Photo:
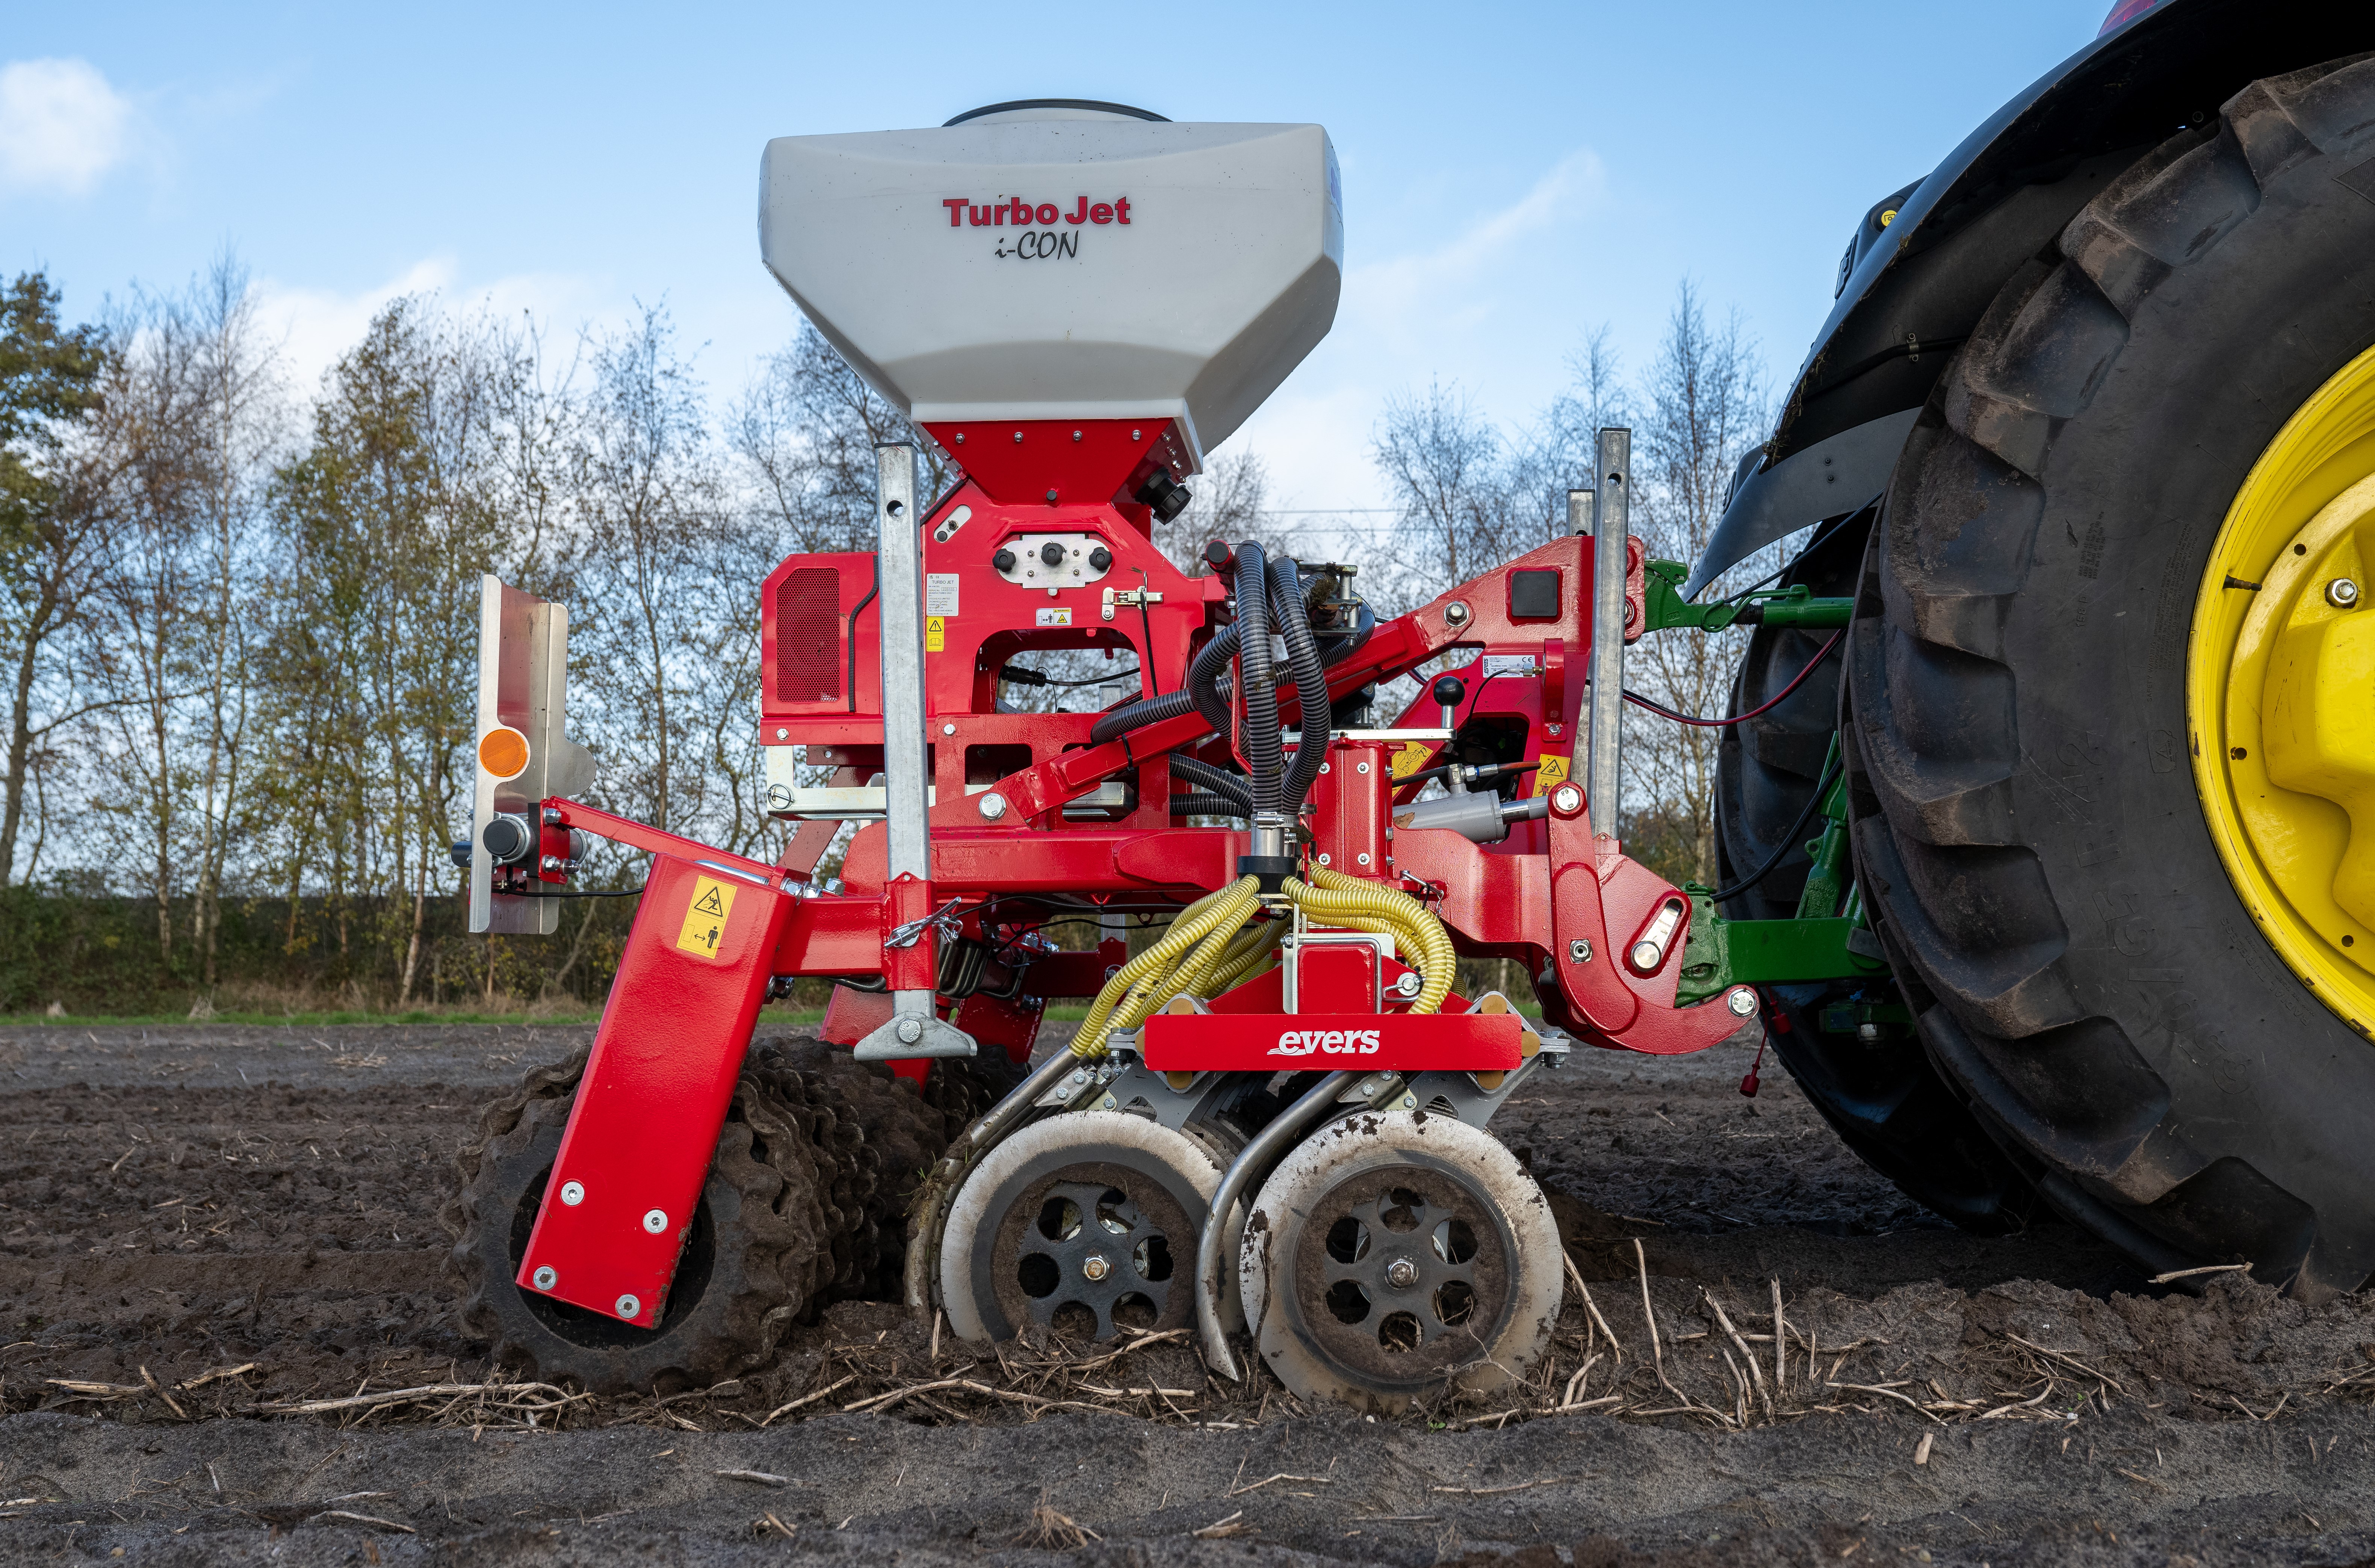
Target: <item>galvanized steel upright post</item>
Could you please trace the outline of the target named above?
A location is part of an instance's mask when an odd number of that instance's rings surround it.
[[[921,526],[916,502],[916,448],[905,442],[877,445],[881,707],[884,725],[886,875],[892,881],[905,875],[928,882],[930,872]],[[858,1043],[854,1055],[864,1060],[974,1055],[975,1043],[968,1035],[938,1020],[933,989],[894,990],[892,1019]],[[927,929],[909,939],[928,944],[939,935]]]
[[[1589,718],[1587,784],[1590,821],[1595,834],[1615,835],[1622,794],[1621,738],[1629,522],[1629,429],[1616,428],[1598,431],[1593,526],[1593,605],[1589,669]]]

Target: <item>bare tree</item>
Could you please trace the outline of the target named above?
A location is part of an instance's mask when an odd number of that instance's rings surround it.
[[[1754,346],[1735,316],[1711,327],[1696,289],[1687,279],[1680,285],[1664,339],[1641,391],[1646,411],[1635,434],[1635,526],[1654,558],[1693,561],[1702,553],[1722,513],[1731,477],[1742,455],[1761,439],[1770,413]],[[1669,876],[1704,880],[1716,874],[1712,817],[1718,748],[1715,730],[1680,725],[1629,708],[1626,740],[1628,806],[1646,833],[1639,853]],[[1627,678],[1638,691],[1684,714],[1719,714],[1723,710],[1745,635],[1675,630],[1643,638],[1632,647]]]
[[[728,413],[727,440],[747,472],[754,514],[775,531],[786,551],[870,550],[876,547],[877,443],[904,441],[916,443],[922,455],[921,483],[928,495],[939,497],[956,478],[956,469],[938,445],[859,376],[813,325],[803,320],[794,345],[766,360],[758,378]]]

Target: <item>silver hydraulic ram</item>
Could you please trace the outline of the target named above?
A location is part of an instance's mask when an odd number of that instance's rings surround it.
[[[1621,750],[1629,524],[1629,430],[1618,428],[1598,431],[1593,534],[1593,587],[1590,648],[1587,790],[1590,822],[1595,835],[1615,836],[1622,795]]]
[[[921,527],[916,502],[916,449],[910,443],[887,443],[876,446],[879,474],[880,689],[884,732],[886,878],[930,879]],[[974,1038],[939,1019],[931,988],[894,991],[892,1019],[862,1038],[854,1048],[856,1059],[872,1061],[928,1057],[968,1057],[976,1054]],[[938,916],[928,916],[892,934],[890,945],[933,944],[951,934]]]

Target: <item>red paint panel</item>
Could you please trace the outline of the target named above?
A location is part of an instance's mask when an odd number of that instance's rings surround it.
[[[1193,464],[1170,419],[1109,419],[1067,420],[936,421],[926,429],[990,501],[1004,505],[1047,504],[1047,490],[1057,490],[1057,504],[1103,503],[1112,499],[1145,459],[1166,462],[1176,480],[1193,473]]]
[[[1520,1066],[1520,1020],[1514,1014],[1447,1016],[1368,1013],[1312,1014],[1260,1019],[1218,1014],[1155,1014],[1141,1027],[1145,1064],[1154,1070],[1508,1070]]]
[[[1370,942],[1318,942],[1305,940],[1295,949],[1297,1015],[1373,1014],[1380,1009],[1380,981],[1377,949]]]
[[[615,1317],[621,1295],[637,1297],[640,1325],[657,1321],[706,1176],[793,898],[680,859],[656,855],[518,1277],[527,1289],[541,1267],[557,1271],[552,1296]],[[717,886],[732,887],[722,918],[696,907]],[[570,1206],[560,1196],[571,1181],[584,1186],[584,1200]],[[656,1232],[644,1220],[655,1210],[663,1217]]]

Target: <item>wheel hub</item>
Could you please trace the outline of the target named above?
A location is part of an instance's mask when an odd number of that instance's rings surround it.
[[[2325,1003],[2362,1033],[2375,1034],[2375,611],[2367,591],[2375,573],[2375,349],[2346,365],[2296,412],[2269,445],[2239,491],[2211,553],[2188,644],[2188,695],[2193,772],[2206,819],[2229,877],[2278,955]]]
[[[1497,1208],[1450,1173],[1413,1165],[1357,1174],[1321,1196],[1302,1235],[1294,1279],[1301,1319],[1317,1345],[1339,1366],[1363,1379],[1386,1386],[1436,1378],[1472,1360],[1496,1333],[1509,1308],[1511,1266],[1508,1244]]]
[[[997,1299],[1010,1326],[1035,1323],[1081,1338],[1108,1338],[1121,1326],[1150,1328],[1164,1318],[1184,1259],[1193,1260],[1196,1232],[1177,1201],[1144,1173],[1117,1165],[1087,1163],[1067,1166],[1026,1186],[998,1223],[990,1265]]]

